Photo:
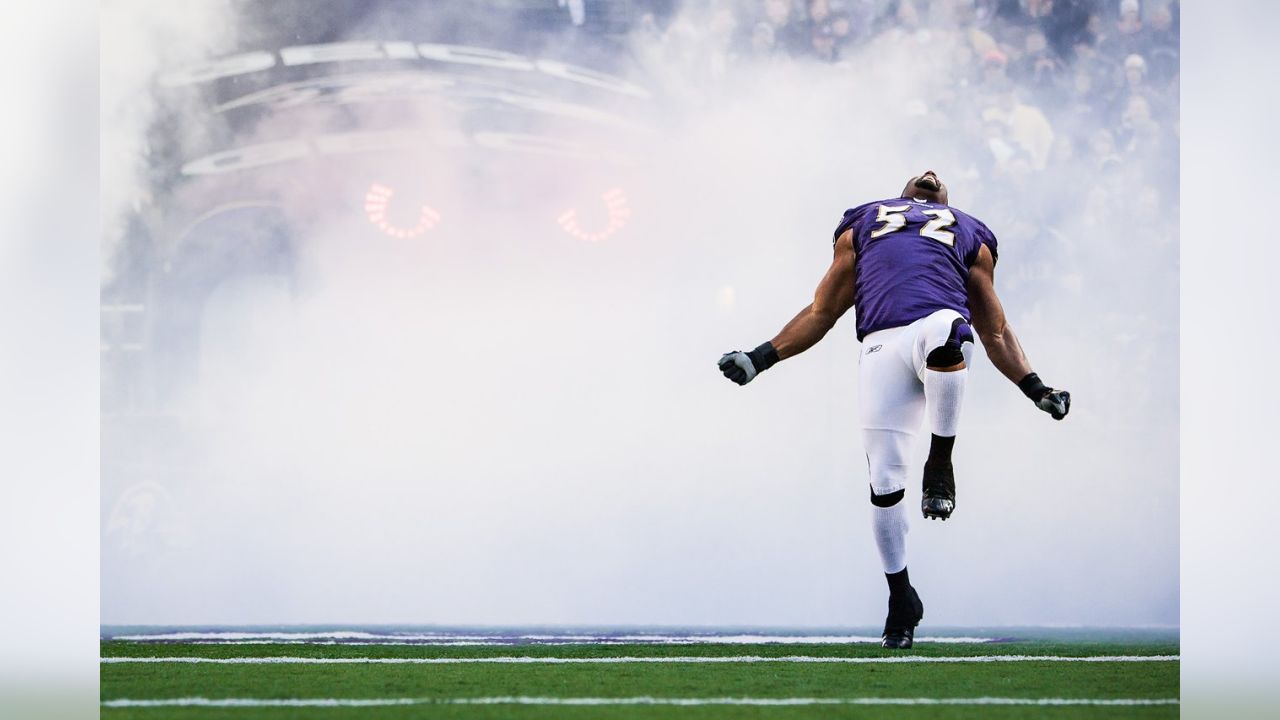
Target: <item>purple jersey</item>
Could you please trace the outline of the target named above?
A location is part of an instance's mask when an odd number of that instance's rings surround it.
[[[970,315],[967,305],[967,274],[984,243],[995,258],[997,251],[997,239],[981,221],[947,205],[906,198],[896,198],[869,203],[846,211],[835,233],[835,239],[851,228],[856,259],[854,284],[858,340],[877,330],[903,326],[943,309],[956,310],[969,322]]]

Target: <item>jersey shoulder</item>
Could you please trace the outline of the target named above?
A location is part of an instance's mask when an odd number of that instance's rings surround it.
[[[956,217],[958,228],[974,241],[972,245],[971,256],[966,258],[967,264],[971,264],[977,255],[980,245],[986,245],[993,256],[993,260],[998,259],[998,242],[995,235],[986,224],[974,216],[954,207],[948,206]]]
[[[874,218],[877,212],[876,208],[881,205],[907,202],[902,198],[876,200],[862,204],[844,211],[844,213],[833,234],[832,242],[835,243],[846,230],[853,228],[855,232],[855,246],[857,239],[858,229],[869,215]]]

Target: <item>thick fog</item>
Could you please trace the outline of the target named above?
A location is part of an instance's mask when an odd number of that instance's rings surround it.
[[[912,516],[908,564],[932,625],[1172,625],[1178,623],[1177,74],[1147,58],[1137,81],[1104,42],[1044,50],[1029,26],[1011,29],[982,14],[988,3],[830,3],[848,24],[830,52],[820,16],[811,53],[778,49],[788,24],[761,28],[773,3],[703,3],[631,22],[607,52],[584,40],[593,19],[547,31],[487,12],[483,38],[458,29],[454,43],[594,69],[609,89],[561,79],[543,65],[497,90],[541,112],[503,115],[502,138],[430,91],[406,103],[279,101],[251,123],[233,126],[196,81],[174,89],[189,63],[313,43],[448,43],[461,14],[388,3],[315,32],[316,19],[217,2],[157,18],[155,3],[103,4],[104,346],[102,621],[108,624],[334,623],[871,626],[882,622],[886,590],[870,529],[866,463],[858,430],[853,311],[816,347],[739,388],[717,372],[719,354],[768,341],[808,301],[831,259],[831,233],[846,208],[897,194],[908,177],[933,168],[950,186],[952,204],[986,221],[1001,241],[996,287],[1037,373],[1074,396],[1070,417],[1053,422],[976,352],[956,449],[957,512],[946,524]],[[177,171],[219,151],[306,139],[308,156],[200,175]],[[327,137],[373,131],[411,134],[407,145],[322,157]],[[259,201],[284,219],[225,222],[183,235],[207,210]],[[1124,20],[1110,3],[1098,3],[1098,30],[1114,40]],[[515,137],[555,137],[555,142],[503,152]],[[417,81],[427,86],[448,74],[425,63]],[[233,99],[287,82],[231,88]],[[352,61],[343,73],[384,72]],[[905,502],[918,504],[918,470]]]

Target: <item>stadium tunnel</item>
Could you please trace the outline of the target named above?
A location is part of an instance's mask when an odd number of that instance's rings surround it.
[[[338,3],[321,13],[291,15],[311,19],[298,33],[275,37],[261,15],[284,10],[246,4],[241,10],[257,33],[237,39],[237,50],[190,66],[163,68],[155,82],[161,112],[151,129],[151,200],[138,208],[122,232],[103,291],[102,328],[103,412],[112,417],[167,414],[200,369],[202,326],[219,289],[256,281],[284,293],[306,292],[304,261],[309,241],[325,223],[348,228],[373,248],[396,243],[459,243],[485,227],[491,239],[467,253],[522,252],[528,235],[597,243],[618,234],[631,220],[632,207],[615,171],[638,160],[618,148],[649,132],[650,90],[624,77],[629,71],[608,38],[629,26],[650,3],[586,4],[586,23],[575,27],[564,6],[545,2],[491,2],[478,21],[464,27],[458,20],[471,4],[447,3],[426,12],[411,2]],[[542,56],[553,35],[581,33],[562,56]],[[487,198],[484,209],[463,198]]]

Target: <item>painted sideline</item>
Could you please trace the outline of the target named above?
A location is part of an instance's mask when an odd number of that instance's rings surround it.
[[[905,655],[883,657],[751,656],[623,657],[546,657],[512,656],[463,658],[417,657],[403,658],[348,657],[344,658],[288,657],[246,657],[224,658],[189,657],[129,657],[123,656],[101,657],[100,662],[104,664],[129,663],[284,664],[579,664],[650,663],[835,663],[862,664],[917,663],[990,663],[1013,662],[1096,662],[1113,663],[1178,661],[1181,655],[1062,656],[1042,655],[998,655],[959,657],[955,656],[935,657]]]
[[[585,697],[577,698],[502,696],[498,697],[347,699],[321,698],[295,699],[209,699],[198,697],[151,700],[118,699],[101,702],[101,706],[106,708],[147,707],[362,707],[440,704],[471,705],[576,705],[580,706],[655,705],[695,706],[700,705],[761,706],[842,705],[993,705],[1016,706],[1133,706],[1180,705],[1178,698],[1143,699],[1139,698],[1018,698],[994,697],[962,698],[879,698],[873,697],[829,698],[660,698],[647,696],[614,698]]]
[[[345,630],[320,632],[252,631],[191,631],[125,634],[108,636],[104,639],[140,642],[196,642],[212,644],[309,644],[468,645],[506,645],[520,643],[558,645],[587,644],[819,644],[880,643],[880,636],[828,634],[810,635],[785,635],[756,633],[710,634],[625,633],[621,634],[559,633],[484,634],[476,633],[383,633]],[[957,644],[975,644],[995,642],[996,638],[962,636],[916,637],[917,642]]]

